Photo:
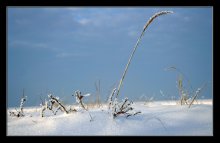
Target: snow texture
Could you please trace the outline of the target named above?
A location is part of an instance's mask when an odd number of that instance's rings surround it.
[[[64,112],[60,111],[55,115],[46,109],[45,113],[45,117],[41,118],[41,107],[26,107],[23,109],[26,116],[20,118],[14,117],[7,115],[7,136],[33,135],[46,136],[57,135],[61,136],[100,135],[111,135],[142,136],[174,136],[178,135],[183,136],[213,136],[213,111],[212,100],[200,100],[196,102],[190,108],[186,105],[177,104],[177,101],[159,101],[149,102],[147,105],[142,102],[134,102],[133,107],[136,109],[141,111],[141,114],[140,114],[126,118],[123,116],[118,116],[117,118],[113,119],[108,111],[108,105],[103,105],[99,108],[95,107],[93,108],[89,108],[90,113],[94,120],[90,122],[90,118],[87,111],[83,110],[79,112],[74,112],[69,114],[65,114]],[[7,111],[12,111],[15,109],[12,108]]]

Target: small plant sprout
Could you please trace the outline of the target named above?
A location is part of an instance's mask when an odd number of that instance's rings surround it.
[[[124,71],[121,79],[120,80],[117,90],[116,97],[118,97],[120,90],[121,87],[126,74],[131,61],[138,46],[140,42],[140,41],[144,34],[147,28],[152,22],[155,18],[159,17],[159,16],[171,13],[173,13],[173,11],[163,11],[156,13],[151,17],[150,18],[144,26],[144,27],[141,34],[138,39],[131,54],[127,64]]]

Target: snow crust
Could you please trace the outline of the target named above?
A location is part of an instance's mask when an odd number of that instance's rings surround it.
[[[67,114],[60,111],[55,115],[48,111],[45,112],[45,117],[42,118],[40,115],[41,107],[24,107],[24,111],[25,117],[19,118],[9,116],[9,112],[7,115],[7,136],[21,136],[26,135],[49,136],[57,135],[60,136],[91,136],[95,135],[122,136],[169,136],[213,136],[213,109],[212,100],[198,100],[194,106],[193,104],[190,109],[187,105],[180,106],[182,105],[177,104],[177,101],[156,101],[147,103],[141,102],[134,102],[133,107],[137,110],[141,111],[143,113],[137,115],[126,118],[125,116],[120,116],[114,119],[112,117],[107,108],[107,104],[100,107],[89,107],[89,112],[93,118],[93,121],[90,122],[90,117],[87,111],[74,107],[80,111]],[[7,112],[15,110],[13,108],[9,108]]]

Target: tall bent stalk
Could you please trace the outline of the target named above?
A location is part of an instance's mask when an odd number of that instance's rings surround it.
[[[142,37],[143,37],[144,33],[149,25],[150,25],[155,18],[162,15],[170,13],[173,13],[173,11],[160,11],[162,12],[155,13],[147,22],[144,27],[142,32],[137,41],[137,43],[136,43],[132,53],[125,68],[124,72],[118,86],[117,91],[116,97],[118,97],[120,90],[122,84],[124,79],[129,66],[135,52],[139,44]]]

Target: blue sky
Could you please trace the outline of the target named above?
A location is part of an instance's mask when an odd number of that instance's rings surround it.
[[[154,97],[155,100],[166,99],[170,99],[174,96],[179,98],[176,82],[178,75],[176,72],[163,70],[167,67],[175,66],[181,70],[190,80],[192,86],[196,89],[206,82],[209,84],[199,98],[212,98],[213,94],[213,30],[213,11],[212,7],[8,7],[7,13],[7,96],[8,106],[19,106],[23,88],[28,98],[26,106],[38,106],[40,103],[40,96],[45,99],[50,91],[66,103],[71,104],[75,102],[71,95],[77,90],[81,90],[82,93],[91,93],[90,101],[94,97],[96,92],[94,83],[100,80],[101,84],[101,99],[105,102],[113,87],[118,85],[120,79],[138,37],[148,19],[155,13],[164,10],[171,10],[175,13],[159,17],[149,26],[136,52],[129,68],[119,95],[120,98],[128,97],[135,100],[144,95],[148,97]],[[165,96],[160,95],[161,90]]]

